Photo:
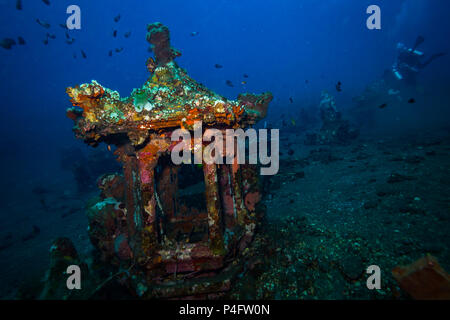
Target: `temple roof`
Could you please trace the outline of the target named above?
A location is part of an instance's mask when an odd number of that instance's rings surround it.
[[[261,95],[245,94],[239,95],[237,100],[229,100],[208,89],[188,76],[185,70],[179,67],[173,60],[179,53],[170,47],[162,48],[157,46],[170,46],[168,39],[168,29],[160,24],[153,24],[148,26],[149,32],[147,38],[153,47],[157,61],[150,58],[147,62],[147,67],[151,73],[150,77],[141,88],[134,89],[129,97],[121,98],[119,93],[104,87],[95,81],[66,89],[74,107],[67,110],[67,115],[75,121],[75,131],[78,137],[90,142],[100,141],[111,135],[133,132],[147,132],[174,129],[178,127],[191,129],[195,121],[203,121],[204,126],[221,128],[226,127],[245,127],[254,123],[265,116],[268,105],[272,98],[270,92]],[[161,43],[161,33],[164,37],[165,42]]]

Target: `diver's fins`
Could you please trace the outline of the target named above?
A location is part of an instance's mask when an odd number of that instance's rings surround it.
[[[416,40],[415,44],[412,49],[411,51],[415,51],[415,50],[419,45],[423,43],[425,39],[424,38],[423,36],[418,36]]]
[[[433,54],[427,61],[420,65],[420,68],[423,68],[429,64],[433,61],[438,58],[446,55],[447,53],[444,52],[442,53]]]

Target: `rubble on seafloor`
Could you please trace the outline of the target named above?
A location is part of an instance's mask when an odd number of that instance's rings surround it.
[[[233,279],[247,267],[252,255],[258,254],[251,247],[252,241],[261,237],[258,233],[265,213],[260,204],[261,192],[255,165],[239,165],[235,159],[232,165],[200,164],[196,173],[184,167],[193,165],[175,165],[170,160],[170,152],[180,141],[171,141],[172,131],[181,128],[193,131],[195,122],[202,121],[203,129],[212,128],[222,130],[248,127],[264,117],[272,97],[269,92],[260,95],[242,94],[235,100],[229,100],[211,91],[188,76],[185,70],[179,67],[174,60],[181,53],[171,47],[169,29],[160,23],[148,24],[147,38],[156,57],[148,59],[147,67],[151,75],[141,88],[134,89],[129,97],[123,98],[117,92],[104,87],[94,80],[90,83],[67,88],[73,107],[67,110],[67,116],[76,122],[73,131],[77,137],[93,147],[105,143],[116,147],[115,154],[123,166],[123,174],[105,174],[97,181],[101,192],[99,201],[88,209],[88,234],[96,252],[89,264],[89,278],[92,289],[87,297],[102,297],[102,289],[114,282],[129,290],[131,296],[146,298],[158,297],[167,298],[195,297],[212,298],[221,296],[230,289]],[[192,175],[203,189],[182,197],[180,185],[185,175]],[[47,289],[40,297],[53,299],[59,287],[49,272]]]
[[[376,137],[362,137],[348,145],[318,146],[306,146],[293,134],[281,142],[297,150],[294,156],[285,155],[280,158],[280,172],[267,181],[266,192],[263,202],[267,207],[269,223],[266,232],[270,240],[266,249],[271,259],[261,258],[253,269],[237,283],[230,297],[238,299],[376,299],[386,300],[415,298],[406,286],[400,286],[391,272],[396,266],[407,265],[429,252],[438,257],[443,269],[449,270],[449,252],[446,245],[448,230],[448,201],[443,199],[448,192],[448,169],[441,164],[448,163],[449,139],[428,138],[424,135],[406,140],[396,138],[381,140]],[[381,290],[369,290],[365,284],[369,276],[365,271],[369,265],[378,265],[381,269]],[[429,287],[436,289],[444,282],[425,283],[417,282],[414,290],[423,297],[415,299],[431,299]],[[420,162],[409,160],[413,155],[424,159]]]

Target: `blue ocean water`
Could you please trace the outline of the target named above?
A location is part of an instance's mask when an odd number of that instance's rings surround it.
[[[342,110],[350,110],[354,104],[354,97],[359,96],[370,83],[380,78],[385,70],[391,68],[397,57],[396,45],[400,41],[411,47],[420,34],[426,41],[419,47],[428,55],[440,52],[450,52],[450,22],[447,18],[450,11],[450,2],[443,0],[344,0],[297,0],[137,1],[102,0],[50,1],[50,6],[41,1],[22,1],[23,10],[17,10],[15,0],[0,0],[0,38],[24,38],[25,45],[16,44],[10,49],[0,48],[1,100],[0,119],[1,162],[0,191],[0,229],[2,240],[0,281],[4,296],[11,295],[28,272],[19,271],[23,264],[36,263],[36,276],[46,268],[48,260],[45,256],[53,238],[66,234],[86,240],[86,222],[82,212],[87,196],[80,196],[72,168],[77,163],[91,157],[94,151],[75,138],[72,131],[73,121],[66,117],[66,109],[71,106],[65,88],[94,80],[126,97],[149,78],[144,61],[151,55],[146,37],[146,24],[160,21],[170,29],[172,46],[183,53],[176,61],[193,78],[228,98],[235,99],[239,93],[272,91],[274,97],[266,120],[274,127],[282,127],[281,118],[296,119],[302,107],[315,114],[324,89],[331,92]],[[420,73],[419,92],[426,93],[419,103],[373,115],[380,140],[389,138],[392,132],[409,133],[448,127],[449,107],[450,61],[448,54],[432,63]],[[67,31],[58,24],[64,24],[68,16],[65,9],[74,3],[81,8],[81,29]],[[373,3],[381,8],[381,30],[367,30],[367,7]],[[33,230],[33,226],[39,227],[39,236],[31,241],[22,241]],[[50,23],[49,29],[37,24],[36,19]],[[44,44],[47,32],[56,37]],[[66,44],[66,32],[76,41]],[[341,82],[342,92],[336,92],[336,82]],[[61,212],[67,212],[68,219],[60,219]],[[101,145],[98,157],[107,147]],[[226,84],[227,79],[233,83],[233,88]],[[69,214],[74,207],[77,213]],[[120,21],[113,21],[120,14]]]

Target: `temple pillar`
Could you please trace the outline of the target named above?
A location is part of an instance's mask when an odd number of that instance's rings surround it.
[[[204,164],[205,187],[207,211],[208,215],[209,239],[209,244],[212,251],[216,254],[224,254],[224,246],[222,225],[221,214],[221,206],[219,190],[218,183],[217,170],[217,166],[214,164]]]

